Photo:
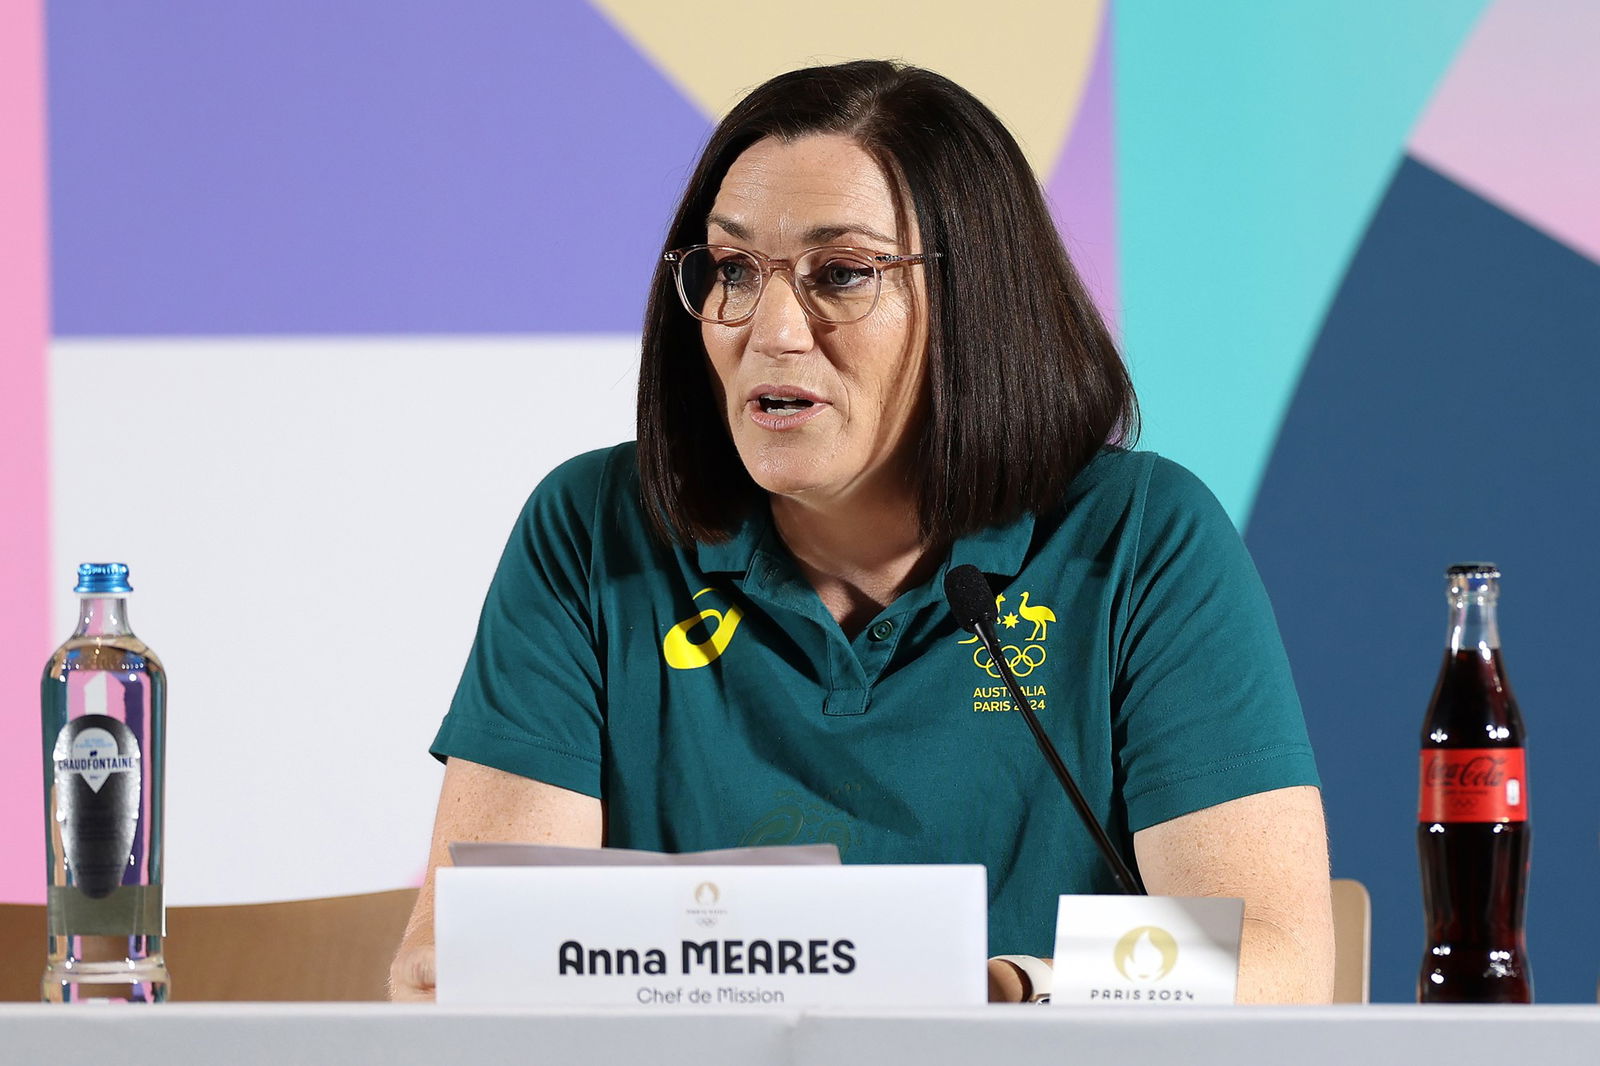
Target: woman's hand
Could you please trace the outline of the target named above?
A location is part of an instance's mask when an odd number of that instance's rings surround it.
[[[434,943],[419,943],[402,945],[391,966],[389,978],[389,998],[396,1002],[434,1001],[436,976]]]
[[[988,960],[989,1002],[1010,1003],[1035,1002],[1040,992],[1049,993],[1053,959],[1024,956],[997,956]],[[1025,965],[1018,965],[1020,959]]]
[[[988,1001],[992,1003],[1019,1003],[1023,1001],[1025,990],[1025,979],[1020,969],[1013,964],[999,959],[989,959],[988,964]]]

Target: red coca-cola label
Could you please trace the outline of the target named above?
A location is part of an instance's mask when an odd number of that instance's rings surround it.
[[[1486,749],[1424,749],[1421,754],[1419,822],[1524,822],[1527,818],[1528,799],[1524,748],[1490,748]]]

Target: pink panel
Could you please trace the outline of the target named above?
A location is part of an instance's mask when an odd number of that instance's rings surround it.
[[[1089,77],[1065,149],[1046,185],[1056,223],[1094,301],[1115,333],[1120,316],[1117,252],[1112,64],[1113,42],[1112,4],[1107,2]]]
[[[46,367],[48,338],[42,8],[40,0],[0,4],[0,591],[0,819],[0,901],[41,902],[43,897],[43,837],[37,676],[50,649],[48,516],[46,434]]]
[[[1600,259],[1600,136],[1596,135],[1596,116],[1600,114],[1600,69],[1594,61],[1600,39],[1600,4],[1541,0],[1497,0],[1479,22],[1410,139],[1412,155],[1593,259]]]

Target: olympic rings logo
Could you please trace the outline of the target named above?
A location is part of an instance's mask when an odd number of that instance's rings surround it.
[[[1046,648],[1037,644],[1030,644],[1023,648],[1012,645],[1002,646],[1002,652],[1006,663],[1016,677],[1020,678],[1028,676],[1045,662],[1047,655]],[[997,679],[1001,677],[994,661],[988,654],[987,650],[981,645],[974,650],[973,657],[974,665],[982,669],[990,676]]]

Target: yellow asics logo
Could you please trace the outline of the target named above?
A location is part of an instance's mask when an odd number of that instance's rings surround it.
[[[667,632],[662,645],[664,659],[670,667],[681,670],[688,670],[706,666],[716,659],[726,650],[742,618],[742,612],[737,605],[728,608],[725,612],[714,609],[701,610],[697,615],[680,621]],[[715,624],[705,641],[693,644],[689,638],[689,631],[708,623]],[[694,595],[695,601],[713,589],[708,586]]]

